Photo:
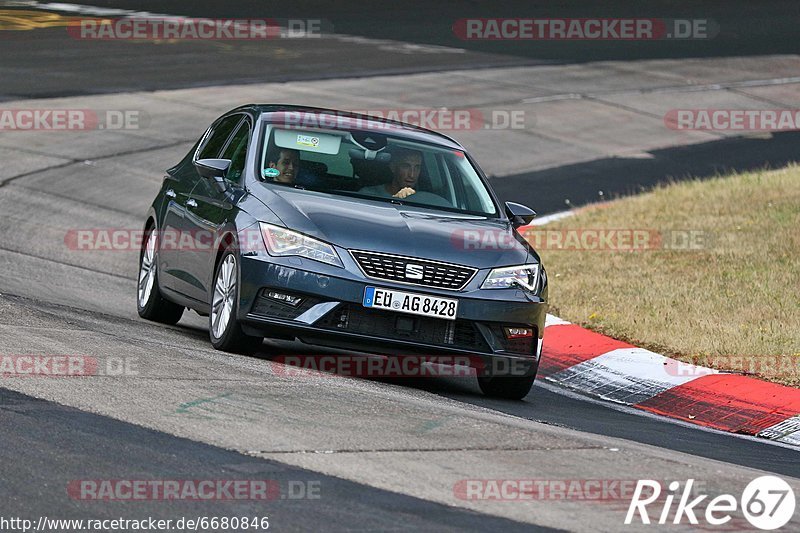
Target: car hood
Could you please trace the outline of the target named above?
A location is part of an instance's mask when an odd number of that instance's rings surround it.
[[[470,216],[357,198],[353,198],[312,191],[265,186],[255,195],[289,228],[350,250],[364,250],[436,260],[480,268],[515,265],[539,260],[535,253],[513,228],[508,220]]]

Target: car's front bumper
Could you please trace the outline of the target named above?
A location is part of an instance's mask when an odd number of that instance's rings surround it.
[[[346,257],[344,269],[300,258],[274,258],[262,253],[242,256],[239,319],[248,334],[269,336],[292,336],[312,344],[386,355],[425,355],[458,354],[482,360],[485,369],[514,369],[535,374],[541,352],[547,306],[546,299],[517,289],[481,290],[480,285],[488,274],[488,270],[480,271],[463,291],[453,291],[366,278]],[[458,299],[458,313],[455,321],[366,308],[362,304],[366,286],[377,287]],[[269,290],[304,298],[300,304],[293,306],[265,297]],[[506,338],[504,327],[529,327],[532,331],[532,338],[512,340]]]

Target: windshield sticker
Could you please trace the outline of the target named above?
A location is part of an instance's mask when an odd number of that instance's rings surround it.
[[[315,148],[319,146],[320,141],[319,137],[312,136],[299,134],[296,141],[297,145]]]
[[[263,173],[264,177],[270,178],[274,178],[278,176],[279,176],[280,172],[277,168],[267,168],[263,170]]]

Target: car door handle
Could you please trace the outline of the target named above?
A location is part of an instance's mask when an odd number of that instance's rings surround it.
[[[170,189],[165,192],[166,196],[172,198],[176,198],[176,194],[174,190],[172,189]]]
[[[192,208],[196,208],[198,204],[197,203],[194,199],[190,199],[186,201],[186,206]]]

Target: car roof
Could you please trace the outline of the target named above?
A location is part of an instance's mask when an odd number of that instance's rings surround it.
[[[351,119],[361,126],[359,127],[349,128],[344,124],[339,128],[330,128],[326,126],[317,126],[325,129],[369,129],[373,128],[386,130],[386,125],[392,126],[390,132],[425,142],[462,150],[464,149],[456,140],[439,132],[411,124],[395,120],[347,111],[309,106],[305,106],[286,104],[247,104],[229,111],[229,113],[248,111],[269,120],[270,115],[282,112],[295,112],[307,114],[311,117],[323,119],[315,121],[309,119],[308,123],[325,124],[324,117],[335,117],[340,124],[345,119]]]

